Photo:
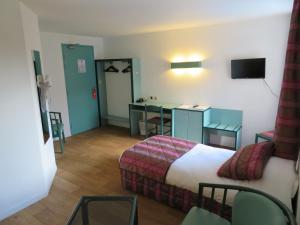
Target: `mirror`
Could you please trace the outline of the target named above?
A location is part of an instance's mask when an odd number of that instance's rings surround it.
[[[46,97],[44,91],[41,86],[42,85],[39,85],[44,78],[43,76],[40,56],[40,52],[35,50],[33,52],[33,59],[35,75],[36,80],[37,90],[39,101],[39,106],[41,118],[42,127],[43,131],[44,142],[45,144],[48,140],[50,135],[49,136],[49,132],[48,115],[49,115],[46,104]]]

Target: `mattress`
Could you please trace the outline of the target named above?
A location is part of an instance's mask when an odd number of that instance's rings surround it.
[[[295,162],[291,160],[288,160],[276,157],[271,157],[265,168],[262,179],[251,181],[234,180],[217,176],[217,171],[223,163],[231,157],[236,152],[229,150],[212,147],[201,144],[197,144],[195,147],[173,163],[170,167],[166,177],[166,184],[175,186],[197,193],[199,182],[236,185],[248,187],[260,190],[268,193],[276,197],[291,209],[292,209],[291,199],[295,196],[298,188],[298,177],[295,171]],[[228,204],[231,204],[236,193],[231,191],[228,195]],[[216,191],[216,200],[220,202],[223,192],[219,191]],[[207,191],[203,193],[209,197],[209,193]]]

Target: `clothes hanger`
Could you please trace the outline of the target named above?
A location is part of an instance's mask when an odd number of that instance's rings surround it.
[[[112,62],[110,62],[110,66],[103,71],[108,72],[113,72],[117,73],[120,71],[115,67],[113,66]]]
[[[132,67],[130,63],[128,61],[128,66],[122,70],[122,73],[127,73],[132,71]]]

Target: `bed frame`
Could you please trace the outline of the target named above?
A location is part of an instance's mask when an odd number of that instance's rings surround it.
[[[121,169],[121,179],[123,188],[129,191],[140,194],[155,200],[162,203],[166,204],[171,207],[178,209],[184,212],[188,212],[193,206],[197,205],[197,198],[198,194],[185,189],[180,188],[175,186],[164,183],[159,182],[129,171]],[[220,202],[214,201],[213,207],[212,211],[218,213],[223,206]],[[224,218],[229,219],[231,218],[231,207],[226,205],[223,216]],[[211,208],[211,200],[208,198],[203,198],[203,208]]]

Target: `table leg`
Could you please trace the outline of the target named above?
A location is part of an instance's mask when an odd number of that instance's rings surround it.
[[[82,207],[82,224],[85,225],[89,225],[88,211],[87,207],[87,203],[85,202],[83,202]]]

